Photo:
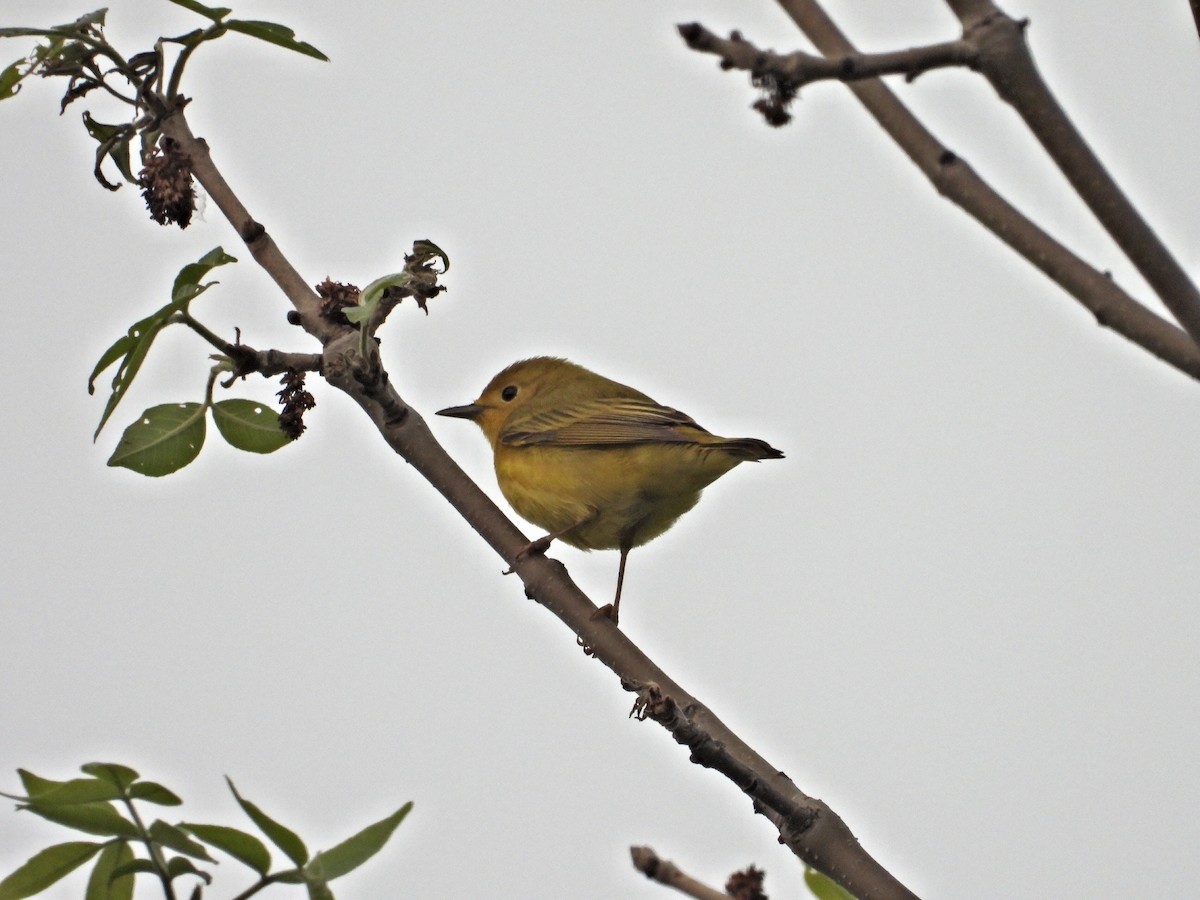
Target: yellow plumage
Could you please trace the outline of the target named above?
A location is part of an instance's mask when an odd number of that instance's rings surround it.
[[[515,363],[496,375],[473,404],[440,410],[437,414],[470,419],[479,425],[492,446],[498,485],[513,508],[524,518],[550,532],[525,550],[543,550],[554,538],[584,550],[617,549],[621,551],[617,591],[610,615],[616,622],[627,552],[659,536],[697,503],[702,489],[743,461],[780,458],[784,455],[759,439],[714,436],[680,411],[659,405],[645,394],[560,358],[538,357]]]

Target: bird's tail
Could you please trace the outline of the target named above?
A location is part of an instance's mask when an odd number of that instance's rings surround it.
[[[709,445],[711,448],[723,450],[744,461],[753,461],[784,458],[784,453],[774,448],[763,440],[751,438],[725,438]]]

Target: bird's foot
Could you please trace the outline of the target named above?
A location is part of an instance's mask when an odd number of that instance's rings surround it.
[[[514,558],[514,565],[531,555],[540,555],[544,554],[551,544],[556,535],[548,534],[531,542],[519,551]],[[504,575],[509,575],[514,573],[514,568],[510,567],[503,572]]]
[[[608,619],[615,627],[617,624],[617,614],[616,609],[613,604],[608,604],[594,611],[591,617],[593,621],[601,619]],[[586,644],[581,637],[577,637],[577,644],[584,652],[587,656],[594,657],[595,655],[593,648]]]
[[[610,603],[596,610],[591,617],[594,620],[605,618],[611,621],[615,627],[618,623],[618,615],[616,606]]]

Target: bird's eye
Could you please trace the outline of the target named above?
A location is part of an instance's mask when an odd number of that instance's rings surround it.
[[[518,392],[518,387],[515,385],[508,385],[503,389],[501,394],[502,398],[505,402],[510,402],[515,398]]]

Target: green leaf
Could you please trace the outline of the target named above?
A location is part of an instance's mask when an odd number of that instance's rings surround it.
[[[6,27],[0,29],[0,38],[11,37],[38,36],[55,36],[59,33],[51,29],[24,27]]]
[[[309,854],[302,840],[292,831],[265,814],[257,805],[241,797],[231,779],[225,778],[235,798],[243,810],[273,843],[298,866],[302,867],[308,862]]]
[[[26,791],[30,798],[43,794],[66,783],[43,778],[27,770],[17,769],[18,774]]]
[[[131,326],[126,333],[108,348],[97,363],[88,381],[89,394],[93,393],[97,377],[114,363],[122,360],[112,380],[112,390],[94,436],[99,434],[117,406],[126,394],[159,332],[176,312],[186,313],[191,300],[216,282],[200,286],[199,281],[214,267],[238,261],[218,246],[207,253],[196,262],[184,266],[177,275],[173,285],[171,302]]]
[[[54,28],[55,32],[61,34],[74,34],[94,26],[104,26],[108,8],[101,8],[90,13],[84,14],[72,23]]]
[[[215,424],[223,438],[236,449],[262,454],[274,452],[292,441],[279,427],[279,415],[275,410],[260,403],[245,399],[230,399],[214,403],[211,408]]]
[[[78,804],[121,799],[122,793],[119,788],[107,782],[94,778],[77,778],[62,782],[51,782],[18,769],[29,795],[30,803],[42,806]]]
[[[105,186],[114,190],[119,186],[110,184],[103,176],[101,166],[106,157],[111,158],[126,181],[130,183],[138,182],[131,170],[129,144],[137,132],[130,125],[108,125],[94,120],[88,111],[84,111],[83,116],[84,125],[90,136],[98,142],[94,172],[95,177]]]
[[[62,805],[45,805],[37,798],[22,808],[48,821],[90,834],[108,837],[114,836],[134,838],[140,836],[135,824],[121,815],[110,802],[99,802]]]
[[[370,320],[388,288],[405,286],[413,280],[413,276],[407,272],[400,272],[378,278],[372,282],[361,292],[357,306],[344,307],[343,312],[347,320],[354,324],[361,324]]]
[[[804,875],[805,882],[809,889],[818,900],[855,900],[854,896],[823,874],[811,868],[806,867]]]
[[[20,87],[19,83],[24,78],[26,73],[21,70],[26,63],[25,59],[19,59],[0,72],[0,101],[15,96],[19,91]]]
[[[312,878],[305,880],[309,900],[335,900],[334,896],[327,884],[323,879]]]
[[[172,473],[192,462],[198,455],[205,439],[205,419],[204,406],[199,403],[177,403],[156,406],[146,410],[138,420],[127,428],[108,462],[110,467],[124,467],[149,477],[158,477]]]
[[[232,11],[230,8],[215,8],[206,6],[194,0],[170,0],[170,1],[189,10],[197,13],[218,22]]]
[[[147,830],[152,840],[171,850],[208,862],[215,862],[203,846],[182,830],[161,820],[155,820]]]
[[[61,879],[96,855],[104,845],[91,842],[68,842],[49,847],[36,854],[0,883],[0,900],[22,900],[44,890]]]
[[[127,794],[132,798],[166,806],[178,806],[182,804],[182,799],[165,787],[155,782],[143,781],[132,785]]]
[[[306,868],[306,872],[319,870],[324,881],[331,881],[357,868],[378,852],[386,843],[396,828],[413,807],[412,802],[408,802],[393,814],[369,826],[327,851],[320,851]]]
[[[93,25],[103,26],[108,8],[102,8],[91,13],[85,14],[72,23],[56,26],[49,29],[25,27],[0,28],[0,37],[34,36],[71,37],[89,29]]]
[[[142,873],[157,875],[158,871],[154,863],[147,859],[141,858],[133,858],[115,866],[110,876],[110,881],[115,881],[126,876]]]
[[[166,318],[172,309],[168,306],[132,325],[126,335],[113,344],[102,357],[89,380],[89,393],[93,391],[95,378],[118,359],[122,360],[112,381],[112,390],[94,436],[98,435],[134,380],[157,334],[166,324]]]
[[[139,773],[131,768],[115,763],[89,763],[81,766],[81,771],[96,778],[107,782],[123,790],[138,779]]]
[[[208,274],[214,267],[237,262],[236,258],[226,253],[219,245],[207,253],[196,262],[184,266],[177,275],[172,288],[172,301],[180,311],[186,311],[188,302],[216,282],[200,285],[200,280]]]
[[[328,57],[312,45],[305,42],[295,40],[294,30],[280,24],[253,20],[231,20],[223,24],[231,31],[239,32],[323,61],[328,61]]]
[[[134,884],[133,878],[113,878],[113,873],[117,867],[128,862],[134,858],[132,850],[125,841],[118,841],[106,845],[98,857],[89,877],[84,900],[132,900]]]
[[[196,838],[225,853],[264,876],[269,872],[271,863],[270,853],[264,844],[254,836],[240,830],[225,826],[194,823],[180,823],[179,827],[193,834]]]
[[[177,856],[168,860],[166,868],[170,878],[174,879],[184,875],[194,875],[199,877],[206,883],[211,883],[211,877],[207,872],[197,869],[193,863],[185,857]]]

